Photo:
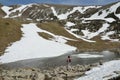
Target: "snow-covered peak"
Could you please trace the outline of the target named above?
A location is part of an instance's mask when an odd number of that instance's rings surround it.
[[[14,9],[13,8],[8,6],[4,6],[1,8],[6,14],[5,18],[9,18],[10,16],[10,14],[17,12],[18,12],[18,14],[14,16],[11,17],[14,18],[12,17],[17,17],[21,16],[24,11],[29,7],[33,5],[34,4],[30,4],[26,5],[21,5],[21,6]]]
[[[104,20],[111,23],[111,22],[115,21],[115,19],[111,17],[112,18],[106,18],[109,14],[113,13],[114,15],[120,19],[120,14],[116,14],[116,11],[119,6],[120,8],[120,2],[117,3],[108,8],[104,9],[102,8],[97,12],[90,17],[89,18],[85,18],[85,20],[96,20],[94,19],[100,20],[98,19]]]
[[[52,10],[54,15],[60,20],[63,20],[68,18],[68,16],[76,11],[78,11],[83,14],[84,14],[85,11],[90,8],[100,8],[100,6],[91,6],[81,7],[77,6],[79,7],[73,7],[73,9],[72,10],[67,12],[63,14],[63,13],[58,15],[54,7],[51,7]]]
[[[9,17],[10,11],[11,8],[12,10],[12,7],[4,6],[0,8],[6,13],[6,16],[4,17]]]
[[[118,37],[117,35],[117,38],[114,37],[115,34],[119,35],[119,28],[115,28],[118,27],[119,23],[120,16],[119,11],[119,9],[117,13],[116,14],[116,10],[120,7],[120,2],[118,2],[113,4],[104,6],[71,6],[63,5],[65,6],[60,5],[40,4],[34,4],[22,5],[18,7],[12,7],[4,6],[1,8],[6,14],[5,18],[11,18],[20,17],[20,19],[32,21],[33,20],[37,22],[52,21],[59,21],[64,23],[62,23],[63,25],[61,26],[64,26],[72,32],[78,34],[78,36],[81,36],[81,38],[87,41],[87,39],[89,39],[88,41],[93,38],[97,36],[101,37],[104,36],[105,34],[101,36],[101,33],[108,33],[115,30],[114,34],[112,35],[116,40]],[[109,40],[112,40],[110,37]],[[106,40],[104,39],[102,38],[102,40]],[[106,35],[108,38],[109,36]],[[112,26],[115,25],[117,26]],[[109,28],[108,26],[109,24]],[[111,28],[112,27],[114,28]],[[72,28],[74,29],[71,29]]]

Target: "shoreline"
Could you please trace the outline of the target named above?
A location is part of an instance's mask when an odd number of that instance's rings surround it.
[[[74,51],[70,52],[69,52],[65,54],[55,57],[42,58],[28,59],[14,62],[2,64],[0,64],[7,68],[12,68],[10,69],[14,68],[18,68],[31,67],[39,68],[43,68],[43,69],[48,66],[51,67],[61,66],[65,66],[67,64],[66,61],[68,56],[72,56],[71,57],[72,60],[71,65],[77,65],[75,64],[83,65],[97,63],[101,61],[105,62],[108,61],[113,60],[119,58],[120,58],[120,54],[118,54],[111,52],[107,51],[99,52],[82,52],[84,53],[80,52],[82,53],[78,52],[72,52]]]
[[[17,62],[9,63],[1,65],[0,73],[0,80],[66,80],[66,77],[69,80],[73,80],[82,76],[85,75],[86,71],[88,71],[95,67],[100,66],[106,62],[108,62],[114,60],[120,60],[120,55],[116,55],[115,53],[107,52],[107,53],[105,52],[101,53],[88,52],[84,53],[78,53],[81,54],[86,54],[88,53],[93,56],[94,54],[96,55],[101,54],[105,54],[106,57],[102,57],[88,58],[79,58],[79,57],[77,53],[73,53],[65,54],[60,56],[48,58],[32,59],[19,61]],[[68,55],[77,55],[75,56],[71,56],[72,58],[71,66],[70,70],[67,70],[66,64],[67,66],[66,59]],[[1,78],[5,78],[3,79],[1,79]]]
[[[1,77],[5,79],[2,80],[12,79],[10,80],[18,80],[18,79],[21,75],[21,80],[28,79],[32,79],[29,77],[33,75],[35,76],[36,74],[35,80],[53,80],[53,78],[60,78],[57,80],[63,80],[61,79],[65,80],[67,76],[68,80],[73,80],[73,79],[81,76],[85,74],[86,71],[90,70],[90,69],[99,65],[99,63],[93,63],[95,64],[82,65],[76,64],[78,65],[71,65],[69,69],[70,70],[67,70],[67,66],[51,67],[45,68],[47,69],[36,68],[32,68],[28,67],[24,68],[8,69],[2,69],[2,70],[0,69],[2,73],[0,74],[2,74]],[[39,76],[44,76],[43,79],[38,77],[41,77]],[[28,76],[27,78],[24,76]],[[13,78],[14,77],[16,78]]]
[[[31,67],[17,68],[9,69],[5,69],[2,67],[0,67],[0,72],[1,70],[0,76],[0,80],[32,80],[30,79],[37,80],[66,80],[66,77],[69,80],[73,80],[77,78],[82,77],[84,74],[85,76],[86,71],[88,71],[94,68],[95,67],[101,66],[106,62],[99,62],[90,64],[82,65],[78,64],[74,65],[71,65],[68,71],[67,69],[67,65],[63,66],[65,65],[59,66],[49,67],[49,66],[45,68],[39,68]],[[120,58],[116,59],[114,60],[120,60]]]

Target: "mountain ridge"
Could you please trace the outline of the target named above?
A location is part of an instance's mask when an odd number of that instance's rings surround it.
[[[36,39],[39,43],[41,43],[39,40],[45,41],[49,43],[49,42],[53,42],[55,44],[60,45],[58,46],[65,45],[71,47],[71,49],[72,51],[74,46],[74,50],[79,51],[104,51],[108,50],[112,51],[116,51],[120,53],[119,49],[120,47],[120,26],[119,28],[120,22],[120,2],[116,2],[114,3],[103,6],[75,6],[61,5],[43,4],[39,4],[33,3],[35,4],[22,5],[4,6],[0,6],[0,14],[1,20],[6,20],[7,18],[14,22],[15,20],[19,25],[24,26],[22,25],[28,26],[24,28],[18,27],[22,37],[20,38],[24,40],[23,36],[24,37],[27,37],[25,41],[29,39],[30,38],[32,42],[30,43],[34,43],[36,44],[32,38],[32,37]],[[27,46],[28,48],[27,44],[24,44],[19,41],[23,41],[18,39],[14,40],[16,41],[9,42],[5,44],[7,46],[0,46],[2,48],[1,50],[1,54],[6,54],[9,50],[13,49],[10,47],[15,45],[15,46],[19,44],[20,45],[26,48]],[[31,30],[31,33],[25,29],[29,26],[33,27],[33,31],[32,28],[28,30]],[[11,22],[9,22],[4,25],[4,26],[11,25]],[[35,50],[34,50],[30,48],[32,50],[31,53],[33,52],[33,54]],[[12,23],[13,26],[17,24],[13,23]],[[8,40],[9,41],[7,38],[4,38],[4,40]],[[38,39],[38,34],[40,37],[40,39]],[[3,25],[0,26],[0,27],[4,28],[3,27]],[[30,33],[31,34],[31,38],[30,35],[27,33]],[[8,32],[7,34],[11,33],[12,32]],[[51,43],[48,45],[52,46]],[[6,31],[6,29],[2,29],[5,31]],[[33,35],[34,33],[36,36],[36,37]],[[28,44],[31,45],[35,45],[33,44]],[[38,45],[37,45],[37,49],[38,49]],[[42,46],[39,45],[41,48]],[[38,29],[39,27],[39,30],[36,30]],[[44,43],[43,43],[44,45],[46,44]],[[11,46],[8,46],[10,45],[11,43]],[[16,34],[18,33],[17,31]],[[2,35],[4,34],[3,32]],[[24,34],[21,33],[26,33]]]

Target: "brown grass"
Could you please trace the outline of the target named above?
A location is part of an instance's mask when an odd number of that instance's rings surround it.
[[[20,23],[17,22],[11,19],[4,19],[0,18],[0,54],[1,56],[4,52],[4,51],[9,44],[14,42],[20,40],[20,39],[22,35],[21,28],[20,30],[21,26]]]
[[[42,29],[46,30],[54,34],[59,35],[60,35],[70,38],[77,40],[77,41],[68,40],[68,42],[66,44],[77,47],[79,49],[77,50],[84,51],[97,51],[110,50],[116,48],[120,48],[120,43],[119,42],[115,42],[105,41],[101,40],[99,36],[96,37],[91,40],[93,40],[97,42],[93,43],[86,42],[80,39],[78,39],[66,31],[62,25],[61,25],[57,22],[45,22],[47,23],[42,23],[37,25]],[[41,36],[46,39],[49,39],[50,38],[48,34],[41,33]]]
[[[39,32],[39,35],[44,38],[48,40],[52,38],[53,38],[53,36],[44,32]]]
[[[40,28],[50,32],[56,35],[58,35],[66,37],[73,39],[77,39],[77,38],[67,32],[62,25],[61,25],[57,22],[45,22],[47,23],[42,23],[38,24],[38,28],[39,26]]]
[[[2,17],[6,15],[6,14],[1,8],[0,6],[0,17]]]
[[[97,41],[94,43],[90,43],[83,41],[68,41],[67,44],[74,46],[78,48],[78,50],[83,51],[98,51],[111,50],[116,48],[120,48],[120,43],[118,42],[102,41],[99,37],[95,37],[93,40]]]

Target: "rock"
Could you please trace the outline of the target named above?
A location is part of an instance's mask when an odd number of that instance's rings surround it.
[[[32,69],[34,68],[30,69],[32,68],[22,68],[16,69],[6,70],[2,70],[2,73],[1,78],[5,78],[2,80],[65,80],[62,78],[66,78],[67,76],[68,80],[70,80],[68,79],[72,80],[71,77],[74,78],[78,76],[80,76],[84,75],[85,71],[89,70],[89,69],[95,65],[96,64],[92,65],[81,65],[77,64],[79,65],[75,65],[73,66],[71,65],[69,70],[68,71],[66,66],[61,66],[53,68],[46,69],[42,70],[36,68]]]
[[[57,77],[52,77],[51,80],[65,80],[63,78]]]
[[[51,80],[52,76],[48,73],[46,73],[45,76],[45,80]]]
[[[0,76],[0,80],[4,80],[4,78]]]
[[[35,80],[44,80],[45,79],[45,75],[41,73],[38,73],[38,78]]]

